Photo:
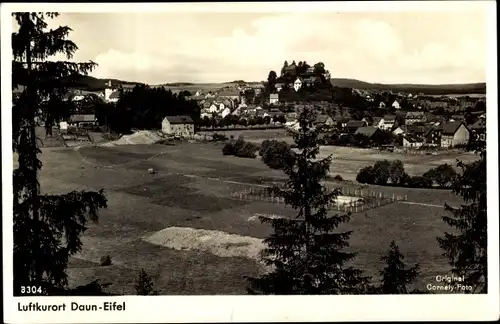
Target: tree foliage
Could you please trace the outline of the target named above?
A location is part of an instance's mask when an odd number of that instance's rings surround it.
[[[158,292],[154,289],[153,280],[143,268],[141,268],[137,281],[135,285],[136,294],[139,295],[158,295]]]
[[[472,292],[488,293],[487,284],[487,198],[486,187],[487,183],[486,168],[486,151],[485,142],[478,144],[477,151],[481,160],[466,164],[458,162],[461,172],[453,183],[453,192],[464,199],[464,204],[457,208],[446,205],[446,210],[451,212],[453,216],[444,216],[443,221],[454,229],[452,233],[448,232],[442,237],[437,238],[440,247],[444,250],[444,254],[449,260],[453,273],[457,276],[463,276],[466,284],[473,287]]]
[[[225,145],[222,150],[223,155],[233,155],[237,157],[248,158],[255,158],[258,148],[255,144],[250,142],[246,142],[242,136],[241,136],[235,141],[232,140]]]
[[[12,36],[12,44],[14,56],[12,78],[14,89],[20,86],[25,88],[13,103],[13,152],[18,161],[18,167],[13,171],[14,273],[14,295],[20,295],[20,286],[41,286],[46,294],[63,294],[68,291],[66,270],[69,257],[80,251],[82,246],[80,236],[86,229],[87,221],[97,222],[99,209],[106,207],[107,202],[102,190],[97,192],[77,191],[59,195],[42,195],[38,179],[42,164],[38,157],[41,153],[35,131],[37,125],[35,121],[43,109],[47,127],[52,127],[51,122],[67,113],[66,107],[56,104],[66,92],[63,80],[75,78],[95,67],[94,63],[75,63],[60,61],[47,61],[50,57],[58,53],[64,53],[69,60],[78,48],[74,43],[66,39],[71,29],[67,26],[47,31],[46,20],[57,16],[57,13],[33,13],[25,12],[12,14],[20,28]],[[102,286],[90,284],[94,294],[102,294]],[[42,103],[48,99],[54,103],[47,106]]]
[[[437,167],[430,170],[423,174],[423,177],[427,179],[432,183],[437,185],[442,188],[448,188],[452,186],[454,182],[457,177],[457,173],[453,167],[449,164],[442,164]]]
[[[382,294],[407,294],[411,292],[408,287],[419,274],[419,265],[417,264],[408,268],[404,262],[404,258],[395,242],[393,240],[390,245],[390,249],[387,255],[382,257],[381,260],[386,262],[386,267],[379,273],[382,277],[382,282],[378,290]]]
[[[270,270],[259,278],[249,278],[249,293],[254,294],[277,294],[281,295],[296,294],[345,294],[362,293],[366,291],[367,278],[361,276],[361,271],[350,266],[346,266],[346,262],[355,258],[356,254],[344,251],[349,244],[350,231],[340,233],[335,231],[339,224],[349,221],[350,215],[331,215],[327,207],[339,194],[338,190],[330,191],[321,183],[327,176],[332,157],[317,161],[315,156],[319,153],[318,135],[313,125],[315,120],[314,113],[306,108],[299,117],[300,131],[293,134],[298,150],[293,164],[284,167],[284,172],[288,177],[284,187],[274,187],[269,190],[275,195],[284,198],[285,202],[297,211],[297,217],[272,219],[261,216],[260,221],[272,225],[273,233],[263,241],[268,246],[263,252],[263,257]]]
[[[160,128],[162,120],[167,116],[174,116],[185,115],[189,116],[197,123],[200,119],[200,108],[196,102],[192,100],[187,100],[185,96],[172,93],[172,91],[163,87],[153,88],[146,85],[136,85],[131,91],[125,92],[121,95],[114,110],[107,116],[111,129],[118,132],[125,132],[131,128],[145,129]]]
[[[266,140],[262,142],[259,153],[263,162],[268,166],[273,169],[283,169],[287,165],[292,165],[295,157],[295,153],[291,149],[291,148],[287,143],[283,141],[271,140]]]

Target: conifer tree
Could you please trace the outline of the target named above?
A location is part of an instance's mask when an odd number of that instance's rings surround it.
[[[153,287],[153,282],[151,278],[148,274],[144,269],[141,269],[139,275],[137,282],[135,286],[136,291],[137,295],[158,295],[158,293]]]
[[[382,276],[382,283],[379,289],[379,293],[384,294],[407,294],[413,292],[408,290],[407,285],[411,284],[418,274],[419,269],[419,265],[417,264],[412,267],[408,268],[406,264],[403,262],[404,258],[395,242],[393,240],[390,245],[389,254],[381,258],[387,265],[380,273]]]
[[[468,293],[487,293],[487,197],[486,188],[487,184],[486,167],[486,144],[484,140],[473,144],[476,151],[480,158],[479,160],[468,164],[458,163],[461,171],[453,185],[453,192],[463,198],[464,204],[456,208],[446,205],[446,210],[452,213],[452,217],[444,216],[443,221],[453,228],[453,232],[437,238],[440,247],[444,250],[444,254],[449,260],[454,275],[464,277],[465,281],[464,285],[472,286],[472,291],[464,291]]]
[[[96,65],[92,63],[77,63],[47,60],[57,53],[65,54],[69,61],[78,47],[66,38],[70,31],[70,27],[61,27],[48,31],[46,20],[56,17],[58,13],[36,13],[24,12],[12,14],[19,27],[18,31],[12,34],[13,64],[12,78],[13,88],[23,87],[23,91],[13,103],[13,152],[18,161],[18,166],[13,172],[14,272],[14,295],[20,295],[22,286],[31,286],[42,287],[42,294],[67,294],[67,277],[66,270],[69,257],[81,250],[82,243],[79,236],[85,231],[88,219],[96,222],[98,209],[106,207],[106,199],[102,190],[98,192],[76,191],[60,195],[42,195],[38,178],[43,163],[38,158],[41,152],[35,130],[37,125],[35,119],[39,116],[44,99],[54,100],[64,94],[63,79],[68,78],[72,79],[86,73]],[[51,110],[47,112],[52,117],[64,114],[60,109],[65,106],[51,105]],[[94,281],[92,287],[102,287]],[[96,295],[101,291],[97,288]]]
[[[340,193],[338,189],[331,191],[321,182],[326,179],[332,157],[316,161],[316,156],[319,151],[318,134],[314,126],[315,114],[309,109],[304,109],[299,118],[300,130],[293,134],[298,151],[293,162],[286,165],[283,170],[288,179],[283,187],[274,187],[270,189],[276,196],[284,198],[285,203],[297,211],[297,217],[272,219],[261,216],[260,221],[271,225],[274,231],[264,242],[268,246],[263,252],[264,262],[269,266],[270,271],[258,278],[249,278],[249,294],[276,294],[280,295],[297,294],[345,294],[364,293],[367,287],[367,278],[361,276],[361,271],[345,264],[357,255],[343,250],[348,247],[351,231],[343,232],[335,232],[339,224],[349,221],[351,215],[331,215],[328,207]]]

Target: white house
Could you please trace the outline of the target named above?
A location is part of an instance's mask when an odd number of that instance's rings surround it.
[[[211,113],[217,113],[219,111],[219,107],[214,103],[212,103],[208,109],[208,112]]]
[[[84,99],[86,97],[82,95],[75,95],[72,99],[72,101],[80,101]]]
[[[386,104],[385,103],[381,101],[379,104],[379,109],[381,109],[386,108]]]
[[[115,91],[109,95],[108,102],[114,103],[118,102],[119,98],[119,91]]]
[[[390,130],[395,126],[396,120],[396,116],[392,115],[385,115],[382,120],[382,123],[379,128],[383,130]]]
[[[408,148],[419,148],[424,145],[424,140],[420,138],[413,136],[404,136],[403,139],[403,147]]]
[[[222,119],[223,118],[230,114],[231,112],[232,111],[228,108],[224,108],[226,109],[222,110],[221,115]]]
[[[300,78],[297,78],[296,81],[295,81],[293,86],[294,86],[295,91],[299,91],[300,90],[302,86],[302,82]]]
[[[397,127],[392,133],[395,135],[400,135],[405,133],[405,132],[401,127]]]
[[[278,104],[279,102],[279,95],[277,94],[270,94],[269,103],[272,104]]]
[[[441,136],[441,147],[445,148],[452,147],[459,145],[463,145],[468,143],[470,136],[470,132],[463,122],[450,122],[444,123],[441,126],[442,131]]]
[[[379,128],[382,128],[384,124],[384,119],[381,117],[374,117],[373,119],[372,126]]]
[[[179,135],[188,136],[194,134],[194,123],[190,116],[168,116],[163,119],[162,124],[162,132],[166,134]]]
[[[392,105],[392,107],[396,109],[400,109],[401,108],[400,103],[396,100],[395,100]]]

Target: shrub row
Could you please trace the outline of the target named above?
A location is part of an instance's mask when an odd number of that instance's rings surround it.
[[[223,155],[233,155],[238,157],[247,158],[255,158],[258,150],[258,146],[253,143],[244,141],[243,137],[240,137],[235,141],[232,140],[225,145],[222,150]]]
[[[369,166],[361,169],[356,177],[356,181],[367,184],[372,184],[386,186],[388,185],[412,188],[450,188],[453,184],[457,176],[456,172],[450,164],[444,164],[428,171],[421,176],[410,176],[405,172],[403,163],[399,160],[391,162],[386,160],[376,162],[373,166]]]

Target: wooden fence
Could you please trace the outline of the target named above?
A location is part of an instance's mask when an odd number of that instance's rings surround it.
[[[386,192],[379,192],[370,190],[343,188],[342,187],[340,196],[354,197],[361,198],[347,203],[332,202],[327,209],[335,211],[357,213],[366,211],[399,201],[403,201],[407,200],[407,195],[402,196],[400,195],[390,194]],[[267,188],[250,188],[239,192],[235,192],[231,194],[231,198],[246,201],[260,201],[278,204],[287,205],[284,198],[277,196],[273,193],[268,191]]]

